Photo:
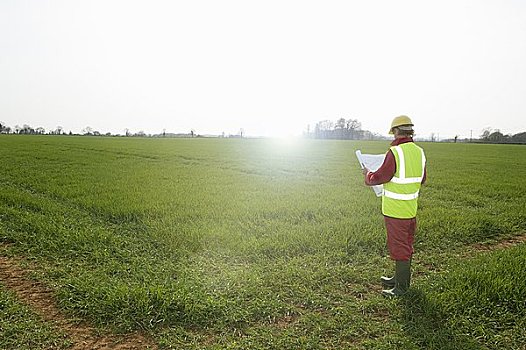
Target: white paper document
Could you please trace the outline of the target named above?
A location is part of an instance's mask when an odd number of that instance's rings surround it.
[[[362,154],[360,150],[358,150],[355,152],[358,160],[362,169],[365,167],[371,171],[377,171],[383,163],[385,158],[385,154],[374,155],[370,154]],[[381,196],[383,191],[383,185],[374,185],[376,186],[371,186],[377,197]]]

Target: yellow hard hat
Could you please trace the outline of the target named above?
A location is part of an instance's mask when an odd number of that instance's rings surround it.
[[[401,115],[394,118],[391,124],[391,127],[389,131],[389,134],[393,134],[393,128],[401,126],[414,126],[414,125],[409,117],[405,115]]]

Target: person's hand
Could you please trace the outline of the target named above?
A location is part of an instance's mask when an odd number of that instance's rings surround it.
[[[362,171],[363,175],[367,175],[367,174],[369,171],[369,169],[365,167],[362,169]]]

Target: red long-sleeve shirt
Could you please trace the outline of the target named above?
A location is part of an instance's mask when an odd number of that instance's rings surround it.
[[[365,184],[369,186],[378,185],[386,183],[390,181],[394,175],[396,171],[396,162],[393,154],[390,149],[387,153],[383,163],[381,167],[375,172],[370,171],[366,174],[365,179]],[[394,140],[391,144],[391,146],[396,146],[405,143],[414,141],[411,137],[402,137]],[[424,169],[424,175],[422,181],[422,185],[426,180],[426,169]]]

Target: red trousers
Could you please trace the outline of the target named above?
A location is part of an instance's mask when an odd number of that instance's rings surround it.
[[[414,251],[413,246],[416,227],[416,218],[406,219],[400,219],[384,216],[384,219],[387,232],[387,244],[391,259],[398,261],[409,261]]]

